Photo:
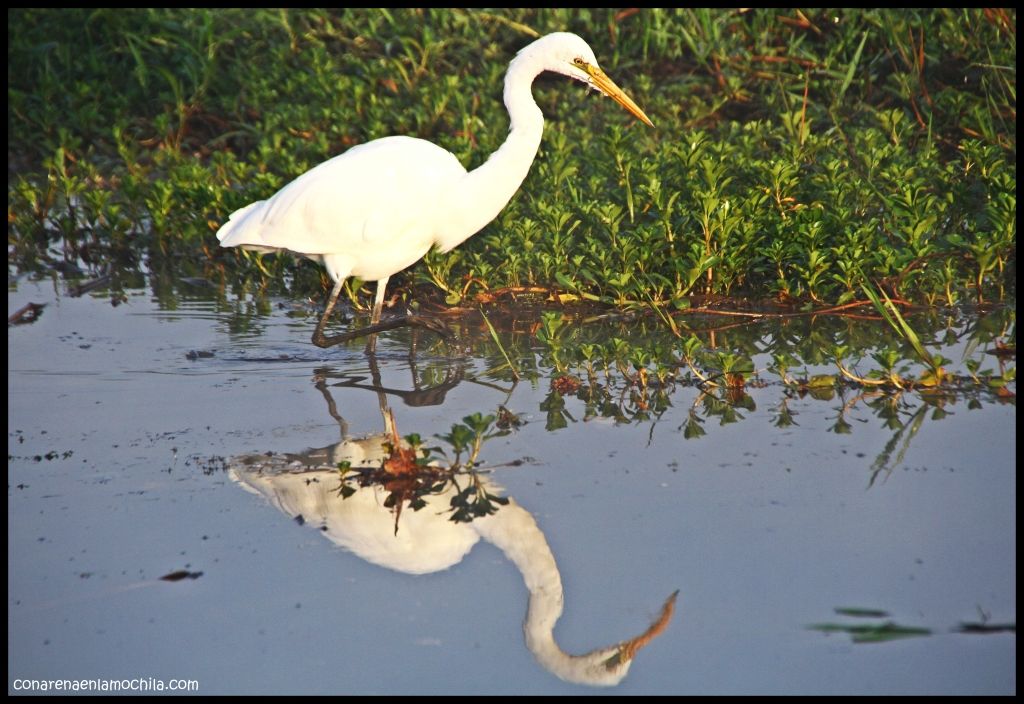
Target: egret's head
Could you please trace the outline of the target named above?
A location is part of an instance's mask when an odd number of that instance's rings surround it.
[[[599,66],[595,55],[588,43],[576,34],[565,32],[557,32],[542,37],[524,48],[519,54],[528,54],[542,62],[543,69],[555,72],[583,82],[593,89],[610,97],[643,122],[652,127],[653,123],[632,99],[609,78]]]

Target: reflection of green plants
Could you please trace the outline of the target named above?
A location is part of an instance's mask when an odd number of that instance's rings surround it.
[[[929,406],[923,403],[912,413],[909,420],[905,420],[901,417],[907,409],[907,402],[899,395],[881,395],[868,403],[886,428],[894,431],[887,443],[871,465],[871,472],[868,487],[872,486],[881,472],[890,473],[894,467],[900,464],[909,448],[911,442],[923,425]]]
[[[745,386],[747,375],[752,374],[754,370],[753,362],[743,354],[737,354],[732,352],[718,351],[714,355],[719,374],[728,388],[741,389]]]
[[[563,318],[560,313],[548,311],[542,314],[536,334],[538,341],[545,345],[552,362],[556,369],[563,372],[566,370],[566,362],[562,360],[561,354],[565,339],[568,335],[568,328],[565,327]]]
[[[518,380],[520,376],[519,372],[502,345],[496,331],[481,307],[480,311],[482,318],[486,325],[491,336],[505,360],[512,374],[514,380]]]
[[[394,428],[391,440],[385,444],[388,453],[379,466],[353,468],[348,460],[338,464],[341,483],[336,492],[345,500],[356,492],[354,484],[362,487],[379,485],[389,492],[382,505],[395,511],[395,530],[397,534],[401,512],[406,505],[416,512],[427,506],[426,497],[455,490],[450,500],[450,521],[469,522],[477,518],[493,514],[499,507],[508,503],[508,499],[488,492],[478,475],[480,470],[479,457],[482,446],[487,440],[508,434],[510,428],[518,425],[507,409],[501,409],[505,427],[496,427],[497,416],[475,413],[463,418],[461,423],[452,424],[450,432],[436,436],[450,448],[425,445],[422,437],[417,434],[407,434],[402,442]],[[468,482],[465,487],[460,484],[460,478]],[[450,451],[452,458],[444,462]]]
[[[695,409],[691,409],[688,414],[686,419],[681,427],[683,433],[683,437],[688,440],[699,438],[705,435],[707,431],[703,428],[704,421],[698,414]]]
[[[848,633],[853,643],[878,643],[911,637],[927,636],[933,634],[930,629],[900,625],[889,619],[889,613],[880,609],[850,608],[835,608],[835,614],[855,619],[887,619],[880,622],[819,623],[806,626],[810,629],[826,633]],[[961,622],[951,631],[966,634],[981,634],[1016,633],[1016,623],[989,623],[990,616],[979,607],[980,622]]]
[[[1014,345],[1015,316],[1013,309],[1000,309],[982,318],[963,319],[955,316],[918,315],[913,328],[902,319],[926,352],[932,344],[957,345],[968,339],[959,368],[939,353],[929,352],[928,358],[943,369],[942,384],[926,384],[930,370],[913,374],[920,354],[906,338],[891,335],[899,319],[869,321],[836,319],[773,321],[766,327],[725,325],[711,335],[694,333],[680,339],[653,320],[647,328],[634,319],[603,316],[589,323],[571,324],[563,313],[543,318],[536,334],[502,337],[508,355],[524,359],[538,337],[550,342],[538,366],[523,370],[523,378],[538,386],[549,378],[550,389],[538,409],[544,413],[546,430],[557,431],[577,422],[601,418],[620,424],[655,424],[674,406],[686,409],[677,430],[683,439],[697,439],[709,433],[708,419],[723,427],[748,420],[760,402],[777,429],[798,424],[795,400],[839,403],[827,429],[836,434],[853,435],[868,419],[890,435],[870,462],[869,486],[873,486],[901,464],[926,423],[943,421],[958,403],[974,409],[985,403],[1015,403]],[[754,375],[757,355],[769,355],[765,376]],[[814,373],[831,361],[839,364],[843,374]],[[504,355],[495,348],[490,366],[505,369]],[[865,362],[871,369],[859,375],[850,370]]]
[[[706,350],[697,335],[692,335],[683,342],[681,353],[681,360],[700,381],[704,386],[712,388],[722,386],[732,389],[742,389],[745,385],[748,376],[754,372],[753,362],[746,355],[722,350],[712,351]]]
[[[853,642],[858,644],[871,643],[879,643],[912,637],[918,637],[931,635],[930,629],[900,625],[891,620],[886,620],[881,622],[863,623],[823,623],[808,625],[808,629],[820,631],[826,633],[846,633],[850,635]],[[888,617],[888,613],[878,609],[846,608],[835,608],[836,613],[845,617],[864,619],[875,619]]]
[[[450,519],[454,522],[470,522],[476,518],[491,515],[497,511],[499,506],[507,505],[509,501],[506,497],[499,496],[488,492],[480,480],[478,475],[472,472],[469,476],[470,485],[458,492],[450,501],[452,515]]]
[[[700,370],[698,366],[697,356],[703,347],[703,343],[696,335],[692,335],[684,341],[681,353],[681,358],[683,362],[698,379],[703,383],[707,385],[714,385]]]
[[[463,423],[454,424],[448,434],[437,436],[449,444],[454,454],[451,466],[453,470],[466,469],[473,469],[477,466],[478,456],[484,442],[494,437],[508,435],[508,430],[499,429],[495,431],[490,430],[498,416],[475,413],[463,418]],[[462,463],[461,458],[463,453],[469,453],[466,461]]]
[[[867,377],[861,377],[851,372],[841,360],[845,353],[845,348],[837,348],[836,353],[837,364],[842,374],[847,378],[862,385],[872,387],[887,387],[898,389],[941,387],[954,380],[944,367],[952,361],[939,354],[932,354],[927,351],[918,334],[907,321],[889,296],[882,290],[881,295],[870,287],[864,285],[863,290],[887,323],[910,347],[919,362],[926,366],[926,371],[916,378],[906,377],[907,367],[896,368],[902,357],[896,349],[888,348],[872,354],[873,359],[882,367],[881,371],[874,371]]]
[[[545,426],[546,430],[551,431],[562,429],[568,426],[569,421],[575,422],[575,418],[571,414],[566,408],[566,404],[562,393],[556,389],[552,388],[545,399],[540,405],[540,410],[546,411],[546,422]]]
[[[901,314],[896,306],[883,290],[881,294],[885,301],[884,307],[876,292],[868,286],[864,286],[864,291],[876,308],[895,331],[910,343],[920,362],[924,363],[929,369],[929,373],[918,379],[919,385],[932,386],[941,384],[947,375],[941,364],[948,363],[941,355],[930,355],[923,346],[918,335]]]
[[[719,419],[720,426],[730,424],[746,419],[740,410],[753,411],[757,408],[752,397],[740,389],[730,389],[725,399],[708,392],[704,392],[700,395],[695,403],[701,403],[706,417]]]
[[[786,428],[795,425],[799,425],[793,417],[797,414],[789,408],[789,399],[784,397],[774,410],[773,424],[779,428]]]
[[[1008,385],[1015,380],[1015,367],[1007,367],[1001,364],[1001,371],[997,373],[990,369],[980,369],[981,365],[980,361],[974,358],[965,360],[965,365],[972,379],[978,384],[995,390],[1002,395],[1013,395],[1008,389]]]

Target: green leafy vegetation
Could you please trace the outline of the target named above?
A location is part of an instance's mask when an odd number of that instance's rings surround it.
[[[658,126],[654,131],[592,99],[574,83],[540,78],[533,91],[549,122],[539,156],[520,193],[493,223],[451,254],[432,254],[394,282],[406,300],[437,292],[450,306],[531,288],[560,303],[582,301],[646,310],[677,334],[678,313],[696,301],[739,296],[816,307],[862,301],[863,286],[881,290],[892,300],[934,305],[1011,299],[1015,294],[1016,181],[1015,10],[943,9],[816,11],[744,10],[307,10],[49,9],[8,10],[9,268],[68,278],[108,275],[116,288],[140,272],[205,278],[233,291],[320,292],[325,276],[316,265],[219,249],[213,233],[233,210],[270,194],[306,170],[355,144],[397,133],[429,139],[450,150],[469,168],[479,165],[505,139],[507,119],[501,100],[502,75],[513,54],[539,33],[574,30],[591,43],[604,67],[637,99]],[[346,293],[358,304],[370,293],[354,280]]]

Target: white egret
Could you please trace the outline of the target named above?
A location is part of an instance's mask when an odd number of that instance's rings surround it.
[[[352,148],[306,172],[266,200],[255,202],[233,213],[216,234],[221,246],[268,252],[291,251],[323,264],[334,283],[324,312],[311,339],[318,347],[327,347],[363,335],[403,325],[418,325],[444,333],[441,324],[413,316],[379,324],[388,278],[416,262],[434,246],[447,253],[487,225],[505,207],[525,179],[539,147],[544,125],[543,115],[532,96],[531,85],[540,72],[551,71],[576,79],[612,98],[639,119],[653,127],[651,120],[601,69],[590,46],[576,34],[561,32],[544,36],[520,50],[509,65],[504,82],[504,101],[510,117],[510,132],[505,142],[484,164],[468,172],[453,154],[427,141],[403,136],[384,137]],[[370,327],[330,337],[323,331],[347,277],[378,282]]]

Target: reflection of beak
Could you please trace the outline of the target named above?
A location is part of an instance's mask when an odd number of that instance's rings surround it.
[[[653,123],[646,115],[641,108],[598,67],[587,64],[586,70],[590,77],[593,85],[622,106],[632,114],[650,127],[654,127]]]
[[[628,641],[621,643],[614,655],[605,662],[605,667],[611,670],[633,659],[636,653],[664,631],[673,616],[675,603],[679,592],[678,590],[668,597],[657,620],[642,634]]]

